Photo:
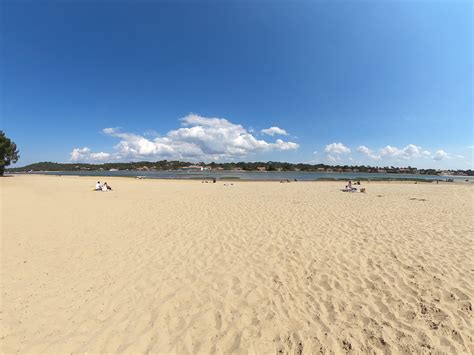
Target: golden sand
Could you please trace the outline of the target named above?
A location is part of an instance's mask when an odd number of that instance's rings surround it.
[[[0,349],[2,353],[85,352],[262,353],[335,353],[398,352],[473,353],[474,239],[474,185],[463,184],[367,183],[367,194],[340,193],[343,183],[303,182],[284,184],[277,182],[243,182],[203,184],[199,181],[138,180],[123,178],[107,178],[114,192],[91,192],[97,177],[16,176],[1,179],[1,278]]]

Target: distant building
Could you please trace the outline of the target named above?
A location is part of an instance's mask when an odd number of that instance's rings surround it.
[[[257,167],[257,170],[263,172],[261,171],[266,171],[266,167]]]

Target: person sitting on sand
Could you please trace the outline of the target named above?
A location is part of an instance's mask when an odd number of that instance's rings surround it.
[[[100,181],[98,181],[95,187],[95,191],[99,191],[102,190],[102,185],[101,187]]]
[[[341,191],[346,192],[357,192],[357,188],[353,187],[352,186],[352,182],[353,181],[349,180],[347,185],[346,185],[344,189],[341,189]]]
[[[105,191],[112,190],[111,186],[106,183],[108,182],[104,182],[104,185],[102,187],[102,191]]]

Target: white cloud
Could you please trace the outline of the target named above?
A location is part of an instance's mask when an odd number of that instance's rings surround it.
[[[442,150],[438,150],[438,152],[437,150],[433,157],[434,160],[439,161],[444,159],[448,157],[448,154]]]
[[[324,151],[329,154],[347,154],[351,152],[350,148],[346,147],[344,144],[340,143],[333,143],[326,146],[324,150]]]
[[[103,133],[111,135],[119,131],[119,128],[117,127],[113,128],[105,128],[101,131],[103,131]]]
[[[79,162],[96,161],[101,161],[106,160],[110,157],[109,153],[102,152],[92,153],[89,147],[85,147],[81,148],[74,148],[70,154],[70,160],[73,161]]]
[[[383,148],[379,150],[379,154],[375,154],[374,151],[363,145],[358,147],[357,151],[368,156],[369,157],[375,159],[382,159],[391,161],[395,161],[400,164],[404,160],[408,160],[414,158],[431,158],[437,161],[445,159],[459,158],[460,159],[465,157],[458,155],[449,154],[442,150],[438,150],[433,154],[427,150],[423,150],[422,147],[418,146],[414,144],[409,144],[403,148],[400,148],[393,146],[388,145]]]
[[[297,143],[291,142],[286,142],[280,139],[277,139],[274,145],[275,146],[277,150],[294,150],[298,149],[299,145]]]
[[[327,154],[326,159],[327,157],[327,160],[333,163],[335,163],[339,161],[340,161],[340,158],[338,156],[330,155],[332,154]]]
[[[421,147],[413,144],[410,144],[401,149],[388,145],[384,148],[380,149],[380,157],[397,158],[403,158],[408,159],[414,157],[418,157],[427,152],[428,151],[423,152]]]
[[[421,147],[412,144],[408,144],[403,150],[403,151],[405,155],[410,157],[413,156],[419,156],[421,153]]]
[[[119,132],[118,128],[106,128],[102,131],[108,135],[119,138],[119,142],[115,147],[117,153],[111,154],[106,158],[104,154],[95,157],[105,159],[137,159],[154,157],[159,158],[210,160],[230,159],[249,155],[260,152],[296,150],[300,146],[296,143],[279,139],[274,142],[256,139],[249,131],[239,124],[235,124],[223,118],[208,118],[193,114],[190,114],[180,120],[182,127],[168,132],[165,136],[149,139],[137,134]]]
[[[262,129],[261,132],[262,134],[271,135],[269,136],[279,135],[283,135],[287,136],[288,134],[285,130],[274,126],[266,129]]]
[[[340,161],[340,155],[347,154],[351,152],[350,148],[346,147],[344,144],[340,143],[332,143],[325,146],[324,152],[327,153],[326,158],[329,162],[335,163]]]
[[[143,134],[145,136],[154,137],[158,137],[159,135],[160,134],[156,131],[152,129],[150,129],[146,130]]]
[[[384,148],[380,149],[380,152],[381,156],[386,157],[395,157],[399,156],[403,154],[403,152],[402,150],[397,148],[398,147],[393,147],[389,145],[388,145]]]
[[[89,156],[90,152],[90,150],[88,147],[85,147],[81,148],[74,148],[70,154],[70,160],[73,161],[79,161],[84,159]]]
[[[372,149],[371,151],[368,147],[361,145],[363,146],[359,146],[357,149],[358,152],[368,155],[372,153]]]
[[[90,158],[93,160],[105,160],[109,158],[111,154],[103,152],[99,152],[97,153],[92,153],[90,154]]]
[[[376,159],[376,160],[380,159],[380,156],[375,154],[374,153],[372,150],[367,147],[362,145],[357,148],[357,151],[368,156],[369,158]]]

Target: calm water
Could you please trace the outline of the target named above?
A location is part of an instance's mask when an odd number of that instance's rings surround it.
[[[310,172],[254,172],[232,171],[206,171],[200,172],[178,171],[81,171],[79,172],[42,172],[38,174],[55,175],[94,176],[143,177],[157,179],[197,179],[214,178],[218,179],[229,178],[233,178],[243,180],[294,180],[294,179],[306,181],[325,179],[347,180],[352,179],[369,179],[373,180],[380,179],[391,179],[395,180],[408,179],[444,180],[448,178],[452,178],[456,181],[463,181],[467,179],[474,182],[474,177],[425,175],[407,174],[370,173],[332,173]]]

